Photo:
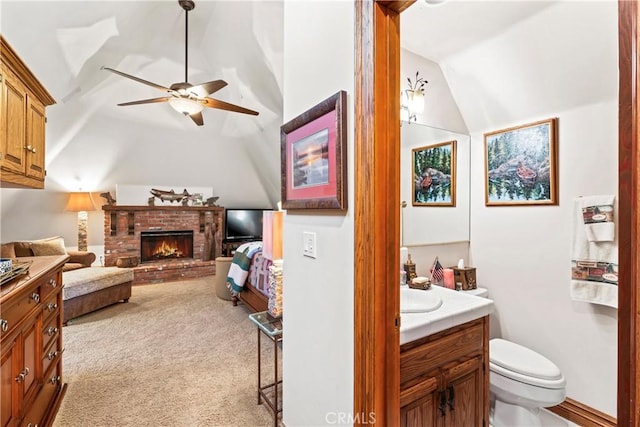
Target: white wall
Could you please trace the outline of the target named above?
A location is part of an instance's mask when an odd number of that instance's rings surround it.
[[[617,344],[617,311],[610,308],[572,301],[569,295],[572,199],[580,195],[617,194],[617,6],[615,2],[562,2],[547,8],[496,37],[450,58],[442,65],[472,136],[471,171],[471,262],[476,267],[480,286],[486,287],[496,304],[496,313],[492,318],[492,335],[505,337],[542,353],[558,365],[567,378],[567,396],[611,415],[616,416]],[[484,207],[484,133],[551,117],[559,118],[559,205],[542,207]]]
[[[309,214],[288,212],[284,220],[284,258],[283,275],[284,349],[283,353],[284,389],[283,423],[288,426],[335,425],[338,416],[346,417],[353,412],[353,277],[354,266],[353,231],[353,172],[354,20],[354,8],[352,2],[333,2],[320,1],[316,2],[285,2],[284,119],[285,123],[340,90],[347,90],[348,203],[349,209],[344,215]],[[302,231],[317,232],[318,259],[302,257]]]

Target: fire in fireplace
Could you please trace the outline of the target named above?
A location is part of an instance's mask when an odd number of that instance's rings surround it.
[[[164,230],[160,231],[141,231],[141,255],[140,253],[141,262],[148,262],[162,260],[181,258],[193,258],[193,230],[175,230],[169,231]]]

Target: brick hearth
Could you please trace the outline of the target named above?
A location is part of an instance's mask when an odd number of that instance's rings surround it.
[[[104,205],[103,209],[105,213],[104,231],[105,235],[105,266],[114,266],[119,257],[136,257],[140,260],[140,235],[142,231],[177,230],[192,230],[194,234],[193,258],[173,259],[142,263],[134,268],[134,284],[162,282],[206,276],[215,274],[215,258],[222,253],[223,215],[224,209],[219,207],[165,206],[118,206]]]

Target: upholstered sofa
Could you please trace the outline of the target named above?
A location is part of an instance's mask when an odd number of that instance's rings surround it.
[[[12,242],[0,245],[1,258],[15,258],[67,254],[70,258],[63,267],[63,321],[66,325],[68,320],[121,301],[127,302],[131,296],[131,290],[133,278],[133,270],[128,268],[108,267],[93,267],[92,264],[96,258],[95,254],[91,252],[72,251],[66,250],[63,239],[59,236],[40,240]]]

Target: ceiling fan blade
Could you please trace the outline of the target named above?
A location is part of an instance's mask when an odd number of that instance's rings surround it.
[[[191,87],[189,90],[197,93],[201,97],[205,97],[214,93],[226,86],[228,84],[223,80],[216,80],[213,81],[202,83]]]
[[[198,126],[202,126],[203,124],[203,117],[201,112],[199,112],[189,115],[189,116]]]
[[[152,82],[121,72],[111,68],[105,67],[104,66],[100,68],[106,70],[107,70],[119,75],[133,80],[166,92],[170,92],[170,89]]]
[[[126,106],[142,104],[157,103],[163,102],[167,102],[172,97],[163,97],[159,98],[155,98],[143,100],[129,102],[117,104],[119,106]]]
[[[258,115],[259,113],[255,111],[248,109],[232,104],[222,101],[206,97],[202,100],[205,102],[205,107],[221,109],[229,111],[236,112],[253,115]]]

